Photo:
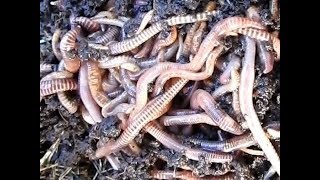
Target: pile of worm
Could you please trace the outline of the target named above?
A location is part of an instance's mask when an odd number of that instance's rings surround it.
[[[63,137],[76,137],[84,141],[65,140],[64,145],[59,147],[60,154],[71,149],[77,149],[75,159],[84,159],[93,164],[95,171],[93,179],[258,179],[280,178],[280,123],[279,114],[280,96],[278,91],[279,81],[273,82],[279,76],[280,46],[279,32],[280,12],[278,0],[265,1],[261,3],[245,1],[240,5],[232,1],[178,1],[167,3],[160,1],[113,1],[99,2],[104,8],[81,12],[76,11],[71,1],[59,0],[48,3],[63,13],[70,12],[68,20],[59,21],[54,27],[50,43],[55,61],[40,63],[40,103],[48,104],[45,109],[40,105],[40,117],[46,116],[59,105],[59,118],[54,121],[63,121],[67,125],[62,132],[62,126],[47,123],[39,128],[49,127],[60,132],[59,143]],[[71,165],[68,158],[57,158],[58,152],[52,158],[59,164]],[[83,133],[77,134],[69,133],[75,129]],[[49,104],[52,99],[56,99],[55,104]],[[46,138],[54,138],[47,133]],[[73,153],[64,156],[75,156]],[[63,173],[69,174],[70,170]]]

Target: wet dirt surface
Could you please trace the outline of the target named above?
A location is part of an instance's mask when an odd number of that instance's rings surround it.
[[[189,166],[196,175],[219,175],[231,171],[236,172],[238,179],[262,179],[264,174],[268,171],[270,164],[264,157],[247,155],[243,153],[236,161],[228,164],[207,164],[203,161],[196,161],[188,160],[181,154],[168,149],[164,147],[150,135],[142,132],[135,140],[143,152],[137,157],[131,157],[122,152],[115,153],[121,164],[121,168],[115,171],[105,159],[90,161],[88,157],[96,150],[96,145],[99,139],[109,140],[117,138],[120,134],[119,121],[114,117],[105,118],[102,123],[92,126],[87,124],[82,118],[80,113],[70,114],[60,103],[55,94],[45,97],[40,104],[40,160],[55,143],[59,143],[50,159],[40,171],[40,179],[57,179],[62,177],[65,179],[150,179],[149,172],[156,166],[164,170],[173,170],[184,165]],[[106,6],[107,0],[61,0],[59,6],[51,6],[49,0],[40,0],[40,63],[44,62],[54,64],[59,63],[52,51],[51,42],[52,34],[56,28],[60,28],[63,36],[70,28],[69,18],[72,13],[78,16],[92,17]],[[256,66],[256,76],[254,86],[254,103],[257,114],[262,123],[280,120],[280,64],[276,62],[273,71],[267,74],[262,74],[263,66]],[[118,15],[132,17],[154,8],[159,19],[175,15],[188,14],[200,12],[208,1],[184,0],[172,0],[168,2],[164,0],[116,0],[115,7]],[[264,22],[271,29],[276,30],[280,27],[279,22],[270,21],[269,1],[263,0],[252,0],[230,1],[217,1],[225,3],[219,6],[223,12],[209,22],[209,28],[217,21],[230,16],[243,15],[248,7],[252,4],[266,8],[260,12]],[[217,128],[204,125],[204,129],[197,125],[194,129],[191,136],[206,139],[217,140]],[[218,99],[220,107],[232,116],[233,112],[231,106],[232,96],[228,94]],[[136,29],[142,19],[137,18],[130,23],[126,24],[125,29]],[[214,74],[212,91],[220,85],[217,79],[220,74]],[[241,44],[236,45],[232,43],[239,55],[243,55]],[[203,132],[207,128],[210,134]],[[40,79],[46,74],[40,74]],[[183,138],[180,132],[178,138]],[[181,63],[188,60],[181,59]],[[279,179],[275,175],[273,179]],[[184,25],[181,30],[185,27],[189,25]]]

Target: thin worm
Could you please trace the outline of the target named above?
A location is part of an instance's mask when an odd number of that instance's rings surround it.
[[[229,63],[227,65],[224,69],[222,74],[220,75],[219,79],[220,83],[225,84],[227,84],[229,82],[230,74],[231,76],[231,71],[234,69],[238,70],[239,69],[241,65],[241,61],[240,57],[234,54],[235,53],[230,53],[232,54],[229,54],[227,58],[229,59]]]
[[[163,72],[167,71],[169,69],[181,69],[185,70],[198,71],[202,66],[206,59],[202,59],[202,61],[201,62],[197,62],[192,60],[190,63],[186,64],[182,64],[169,62],[165,62],[159,63],[156,65],[150,68],[143,74],[142,74],[137,83],[137,92],[136,97],[137,101],[136,106],[132,114],[136,114],[137,113],[146,105],[148,97],[148,84],[150,83],[158,76]],[[187,71],[186,73],[191,73]]]
[[[102,107],[101,113],[103,117],[107,117],[108,116],[107,114],[111,111],[117,106],[122,103],[126,102],[128,98],[128,93],[125,91],[118,96],[110,101],[109,103]]]
[[[105,114],[108,116],[113,116],[118,114],[119,113],[131,114],[129,113],[133,110],[134,106],[133,104],[124,103],[120,103],[122,104],[117,105],[113,110]]]
[[[214,151],[230,152],[244,148],[250,147],[251,146],[256,145],[256,142],[254,138],[251,133],[247,133],[242,135],[236,136],[230,139],[221,141],[211,141],[195,139],[189,139],[188,141],[201,146],[201,148],[203,148],[207,150]]]
[[[234,111],[234,112],[236,115],[240,115],[241,113],[239,99],[239,93],[238,89],[232,92],[232,107]],[[240,87],[240,84],[239,85]]]
[[[272,15],[272,19],[275,20],[277,20],[279,17],[279,13],[280,15],[279,10],[279,0],[270,0],[270,11]]]
[[[193,24],[189,31],[188,32],[185,39],[183,44],[182,55],[186,57],[188,57],[190,53],[190,50],[192,43],[193,38],[196,32],[196,31],[200,25],[200,23],[198,22],[194,24]]]
[[[232,155],[220,152],[208,152],[200,150],[201,149],[196,149],[188,147],[180,143],[165,132],[159,128],[155,122],[150,122],[146,125],[145,125],[144,129],[155,138],[165,146],[168,148],[172,149],[179,152],[184,152],[187,158],[198,161],[203,157],[206,162],[210,162],[210,163],[214,162],[219,163],[229,162],[233,159]]]
[[[234,17],[229,17],[220,21],[215,25],[204,39],[202,42],[198,51],[194,58],[194,62],[199,62],[206,58],[212,49],[220,43],[217,40],[221,35],[235,30],[241,28],[253,27],[255,28],[262,29],[265,27],[264,26],[257,22],[246,18],[236,16]]]
[[[157,52],[162,48],[168,46],[169,46],[173,43],[174,43],[177,38],[177,30],[176,26],[172,26],[174,27],[171,27],[171,31],[168,37],[164,39],[160,39],[155,45],[153,48],[153,50],[151,52],[151,56],[152,56],[156,55],[156,51]]]
[[[74,79],[70,78],[63,78],[65,79],[60,79],[44,80],[40,82],[40,96],[42,96],[42,97],[57,93],[58,92],[70,91],[79,89],[78,88],[78,85],[76,81]]]
[[[80,68],[79,73],[79,77],[78,75],[79,81],[79,93],[82,101],[84,105],[95,122],[95,123],[99,123],[101,122],[103,118],[100,113],[100,108],[95,101],[92,96],[90,92],[90,90],[88,82],[88,70],[86,64],[84,63]]]
[[[100,62],[99,60],[99,68],[107,69],[111,68],[118,67],[125,63],[135,63],[136,61],[133,57],[126,55],[119,55],[121,56],[110,57],[112,58],[108,57],[105,57],[101,58]]]
[[[242,134],[244,132],[239,124],[234,120],[225,112],[220,108],[218,107],[217,103],[209,93],[201,89],[197,89],[194,93],[190,101],[190,105],[192,109],[198,109],[202,108],[209,116],[222,130],[238,135]]]
[[[267,51],[269,50],[267,49],[265,43],[261,41],[257,41],[256,43],[257,47],[257,52],[259,56],[259,58],[262,64],[264,64],[264,68],[263,73],[266,74],[272,71],[274,63],[274,57],[271,51]]]
[[[140,51],[135,54],[134,57],[135,58],[143,58],[148,56],[152,48],[153,42],[154,42],[153,38],[150,38],[150,39],[146,41]]]
[[[53,72],[48,74],[43,77],[42,78],[40,81],[40,82],[45,81],[57,79],[61,79],[72,78],[73,76],[73,74],[67,71],[63,70],[64,71],[59,71]]]
[[[96,22],[100,24],[106,24],[121,27],[119,28],[123,28],[124,24],[124,22],[118,19],[106,18],[96,18],[98,19],[93,19],[94,22]]]
[[[182,170],[184,171],[168,171],[170,170],[164,171],[158,170],[154,170],[150,173],[153,178],[158,179],[178,179],[197,180],[234,180],[235,176],[235,174],[233,173],[229,173],[224,175],[218,176],[212,176],[214,175],[199,177],[195,176],[192,171]]]
[[[204,33],[205,30],[207,26],[207,23],[205,22],[201,22],[199,27],[195,33],[194,32],[194,36],[193,36],[191,45],[190,50],[192,54],[196,54],[200,46]]]
[[[80,108],[81,106],[81,113],[84,120],[85,121],[88,123],[93,125],[94,123],[95,125],[95,122],[87,110],[83,104],[81,104]]]
[[[119,83],[121,84],[120,75],[117,69],[115,68],[110,68],[108,69],[113,78]],[[109,78],[110,81],[112,78]]]
[[[101,107],[105,106],[110,100],[104,92],[101,85],[102,79],[101,75],[97,62],[92,61],[89,61],[85,62],[85,66],[87,66],[87,69],[88,75],[87,75],[89,87],[91,94],[96,103]]]
[[[184,46],[183,42],[183,38],[180,32],[178,35],[178,40],[179,46],[178,50],[176,54],[176,60],[178,60],[182,54]]]
[[[107,96],[110,98],[114,98],[118,96],[122,93],[123,93],[124,89],[120,88],[118,88],[108,93]]]
[[[65,92],[59,92],[58,91],[57,96],[59,100],[63,107],[64,106],[69,112],[69,113],[73,114],[74,113],[78,110],[79,102],[76,98],[72,99],[69,98],[67,93]],[[73,77],[73,74],[67,71],[66,70],[64,67],[64,60],[61,60],[58,66],[58,72],[54,75],[51,77],[56,76],[53,78],[58,78],[62,76]],[[60,75],[57,74],[61,73],[60,74]]]
[[[101,18],[105,18],[105,17],[109,18],[113,19],[111,18],[116,18],[116,15],[113,13],[109,11],[102,11],[98,13],[95,15],[96,16],[89,18],[92,20]]]
[[[73,23],[77,23],[78,24],[86,30],[92,33],[97,31],[101,28],[100,27],[99,23],[96,22],[86,17],[76,17],[75,19],[74,17]]]
[[[142,69],[141,71],[135,72],[127,71],[129,78],[134,81],[137,81],[140,77],[147,69]]]
[[[129,78],[128,73],[127,75],[127,70],[121,68],[120,71],[120,79],[122,83],[120,84],[122,84],[124,89],[126,90],[124,91],[127,91],[130,96],[135,97],[136,93],[136,87],[135,83],[132,82]]]
[[[211,76],[214,70],[214,65],[217,58],[221,53],[223,50],[223,46],[219,46],[213,50],[208,56],[206,63],[205,70],[201,72],[195,72],[178,69],[172,69],[168,70],[160,75],[157,79],[155,85],[153,93],[153,95],[156,95],[160,93],[162,88],[167,81],[171,78],[176,77],[184,78],[189,80],[198,81],[203,80]]]
[[[263,180],[270,180],[272,177],[276,172],[272,166],[271,166],[267,172],[265,174],[263,178]]]
[[[62,92],[58,92],[57,95],[58,98],[61,104],[67,109],[70,114],[74,114],[78,109],[79,103],[77,99],[69,99],[66,93]]]
[[[183,125],[201,124],[208,124],[213,126],[217,126],[217,124],[205,113],[200,113],[198,114],[181,115],[175,116],[164,116],[160,117],[160,121],[162,122],[164,126]]]
[[[169,18],[165,21],[167,22],[169,26],[173,26],[175,25],[182,24],[193,23],[199,21],[206,21],[210,19],[212,15],[213,16],[216,15],[216,11],[208,11],[210,12],[205,12],[201,13],[193,14],[182,16],[177,16]]]
[[[253,38],[262,41],[271,41],[273,48],[277,54],[276,60],[278,61],[280,58],[280,42],[279,38],[276,37],[270,33],[264,30],[251,28],[241,28],[234,31],[241,34],[242,34],[251,38]]]
[[[113,91],[118,88],[118,84],[116,83],[117,84],[112,84],[109,82],[108,75],[104,75],[106,76],[103,76],[102,80],[102,84],[101,85],[104,92],[109,93]]]
[[[233,92],[234,91],[239,87],[240,83],[240,75],[237,69],[233,69],[232,71],[231,69],[231,79],[229,83],[221,86],[216,89],[215,90],[212,94],[215,100],[216,99],[220,96],[221,96],[229,92]]]
[[[107,82],[112,85],[118,86],[119,85],[119,81],[114,76],[111,72],[113,72],[113,69],[108,69],[109,71],[109,73],[107,77],[106,82]],[[114,75],[117,76],[117,74]]]
[[[142,31],[141,33],[134,37],[117,43],[110,44],[107,48],[110,52],[111,55],[114,55],[129,51],[139,46],[158,33],[162,30],[165,23],[161,22],[157,22],[148,28]]]
[[[61,60],[62,59],[62,55],[59,49],[58,50],[59,46],[59,40],[61,33],[61,28],[60,30],[59,28],[55,30],[52,36],[52,50],[55,56],[58,60]]]
[[[154,10],[153,9],[149,11],[144,15],[144,16],[142,20],[138,29],[135,34],[137,35],[138,34],[142,32],[148,24],[152,18],[154,14]]]
[[[148,123],[164,114],[170,107],[171,101],[174,97],[179,91],[189,80],[181,79],[170,87],[165,93],[150,101],[138,114],[134,115],[131,120],[130,116],[126,128],[120,136],[116,141],[112,141],[108,144],[101,148],[96,151],[95,158],[99,158],[107,155],[113,152],[115,152],[129,144],[139,133],[142,128]]]
[[[112,26],[110,27],[109,27],[107,31],[101,36],[96,39],[95,42],[96,43],[101,44],[108,43],[108,42],[116,40],[116,38],[119,34],[120,33],[120,29],[116,27]]]
[[[187,115],[196,114],[200,112],[198,110],[186,109],[174,109],[176,110],[172,110],[168,112],[167,113],[168,116],[180,116]]]
[[[76,39],[79,34],[80,36],[81,30],[81,29],[78,25],[77,27],[67,32],[62,38],[60,44],[60,50],[64,61],[65,69],[71,72],[76,72],[79,70],[80,66],[80,62],[79,57],[78,57],[70,51],[74,51],[76,47]]]
[[[248,154],[256,156],[264,156],[265,155],[263,151],[250,149],[247,148],[244,148],[240,149],[240,150]]]
[[[125,62],[127,63],[124,63],[120,65],[120,69],[125,69],[132,72],[139,72],[141,70],[139,66],[135,63],[129,62]]]
[[[40,64],[40,73],[45,73],[55,71],[56,67],[56,65],[55,64],[41,63]]]
[[[136,59],[136,63],[139,67],[144,68],[149,68],[155,65],[156,64],[157,64],[156,58],[152,57],[151,58],[145,59]]]
[[[263,73],[269,73],[273,68],[274,61],[274,57],[272,52],[267,50],[265,42],[257,41],[256,42],[257,48],[257,52],[259,56],[259,58],[262,64],[264,64],[264,69]],[[247,9],[247,16],[250,18],[259,22],[262,22],[258,12],[259,12],[258,8],[257,8],[253,6]]]
[[[253,103],[253,96],[252,98],[253,91],[253,87],[255,76],[255,44],[253,40],[247,37],[246,38],[246,46],[244,58],[242,62],[241,78],[240,83],[239,92],[239,96],[240,106],[241,112],[246,121],[248,126],[254,137],[270,162],[280,176],[280,159],[278,155],[273,146],[264,132],[263,128],[261,127],[260,122],[254,108]]]

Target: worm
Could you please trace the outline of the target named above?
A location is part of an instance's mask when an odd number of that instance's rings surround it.
[[[137,58],[142,58],[147,57],[152,49],[153,42],[154,42],[153,38],[150,38],[150,39],[146,41],[140,51],[135,54],[134,57]]]
[[[86,121],[88,123],[93,125],[94,123],[95,125],[95,122],[87,110],[83,104],[81,104],[81,114],[85,122]]]
[[[164,27],[164,25],[165,23],[161,21],[154,24],[148,28],[144,30],[139,34],[132,38],[116,43],[111,44],[106,48],[109,49],[111,55],[114,55],[129,51],[139,46],[145,42],[156,34],[160,32]]]
[[[133,104],[123,103],[122,103],[117,106],[111,111],[105,114],[108,116],[110,116],[117,115],[119,113],[131,114],[129,113],[133,110],[134,106]]]
[[[176,110],[172,110],[168,112],[167,113],[168,116],[178,116],[189,115],[199,113],[199,112],[198,110],[186,109],[174,109]]]
[[[162,48],[170,45],[175,42],[175,41],[177,38],[177,30],[176,26],[172,26],[174,27],[171,27],[171,31],[169,35],[166,39],[162,39],[158,41],[159,42],[155,44],[152,51],[151,52],[151,56],[157,55],[155,54]]]
[[[45,73],[54,71],[56,69],[56,65],[55,64],[41,63],[40,64],[40,73]]]
[[[225,175],[217,176],[210,176],[198,177],[195,175],[194,175],[192,171],[182,170],[184,171],[168,171],[170,170],[164,171],[158,170],[154,170],[150,173],[153,178],[158,179],[178,179],[197,180],[232,180],[235,178],[235,174],[233,173],[229,173]]]
[[[121,27],[119,28],[123,28],[124,24],[124,22],[118,19],[110,18],[96,18],[98,19],[93,19],[94,22],[101,24],[106,24]]]
[[[126,102],[128,98],[128,93],[125,91],[123,92],[118,96],[110,101],[109,103],[102,107],[101,113],[103,117],[107,117],[109,112],[110,112],[117,106],[122,103]]]
[[[229,59],[229,63],[227,65],[224,69],[223,73],[220,75],[219,79],[220,83],[225,84],[227,84],[229,82],[230,74],[231,76],[231,71],[234,69],[238,70],[239,69],[241,65],[240,61],[241,61],[239,56],[238,56],[233,53],[229,54],[227,58]]]
[[[118,88],[118,84],[117,83],[115,84],[110,84],[108,77],[108,75],[106,75],[102,77],[102,83],[101,85],[104,92],[109,93],[113,91]],[[110,74],[109,74],[110,76],[112,75]]]
[[[197,149],[191,148],[183,145],[173,138],[168,134],[159,128],[155,123],[156,122],[149,122],[144,128],[145,130],[165,146],[168,148],[172,149],[179,152],[184,152],[187,158],[198,161],[201,159],[201,156],[204,157],[205,161],[210,163],[214,162],[219,163],[229,162],[233,159],[232,155],[220,152],[208,152]]]
[[[157,79],[155,85],[153,92],[153,95],[156,95],[160,93],[163,86],[166,82],[169,79],[175,77],[185,78],[186,79],[196,81],[203,80],[211,76],[213,72],[214,68],[214,65],[217,58],[221,53],[223,50],[223,46],[219,46],[216,48],[210,53],[206,62],[206,66],[204,71],[200,72],[195,72],[178,69],[174,69],[168,70],[160,75]]]
[[[232,107],[234,111],[234,112],[236,115],[240,115],[241,113],[239,101],[239,93],[238,89],[237,89],[233,91],[232,94]],[[239,85],[240,87],[240,84]]]
[[[251,27],[259,29],[263,29],[265,27],[264,26],[257,22],[249,19],[250,18],[245,18],[237,16],[233,16],[235,17],[229,17],[220,21],[216,24],[215,25],[204,39],[201,44],[199,49],[194,58],[194,61],[197,62],[201,61],[206,58],[212,49],[219,44],[217,40],[218,40],[219,36],[220,36],[228,32],[230,32],[240,28],[246,28]]]
[[[244,148],[240,149],[240,150],[248,154],[256,156],[264,156],[264,152],[259,150],[255,150],[246,148]]]
[[[240,83],[240,75],[237,69],[233,69],[232,71],[231,69],[231,79],[229,83],[225,85],[223,85],[219,87],[216,89],[215,90],[212,94],[215,100],[218,97],[223,95],[228,92],[232,92],[238,88]]]
[[[189,56],[192,43],[193,38],[196,32],[196,31],[200,25],[199,21],[198,23],[197,21],[196,23],[192,25],[192,26],[188,32],[186,36],[185,40],[183,44],[182,54],[184,57],[188,57]]]
[[[70,78],[65,78],[61,79],[56,79],[48,80],[44,80],[40,82],[40,96],[42,96],[42,97],[57,93],[58,92],[68,91],[77,90],[78,88],[77,82],[74,79]]]
[[[274,62],[274,57],[271,51],[268,51],[266,47],[266,43],[261,41],[256,41],[258,56],[259,54],[259,58],[262,64],[264,64],[264,69],[263,73],[268,73],[272,70]],[[260,22],[262,21],[260,17],[258,12],[258,8],[257,8],[253,6],[247,9],[247,16],[252,19],[257,21]]]
[[[140,77],[147,69],[142,69],[141,71],[135,72],[127,71],[129,78],[134,81],[137,81]]]
[[[62,55],[59,49],[58,50],[59,44],[59,40],[61,33],[61,28],[60,30],[59,28],[55,30],[52,37],[52,50],[55,56],[58,60],[61,60],[62,59]]]
[[[220,108],[218,107],[217,103],[209,93],[201,89],[197,89],[193,94],[190,101],[190,105],[192,109],[198,109],[202,108],[217,125],[223,130],[229,132],[233,134],[238,135],[242,134],[244,132],[239,124]]]
[[[230,152],[244,148],[250,147],[251,146],[256,145],[256,142],[254,138],[251,133],[247,133],[242,135],[236,136],[230,139],[222,141],[212,141],[193,139],[189,139],[188,141],[201,146],[201,148],[212,151],[217,151]]]
[[[96,16],[89,18],[92,20],[106,17],[109,18],[116,18],[116,16],[113,12],[107,11],[102,11],[98,13],[95,15]]]
[[[87,68],[88,76],[87,74],[88,80],[89,88],[92,96],[96,103],[101,107],[105,106],[110,100],[107,96],[103,91],[101,84],[102,79],[101,75],[97,62],[92,61],[88,61],[84,63],[86,64]]]
[[[239,95],[239,99],[241,112],[243,116],[246,121],[249,128],[252,133],[254,138],[257,142],[265,154],[268,159],[279,175],[280,175],[280,159],[278,155],[273,146],[264,132],[260,124],[260,122],[254,108],[252,96],[253,92],[253,87],[255,75],[255,66],[254,68],[255,62],[255,42],[248,37],[245,37],[246,43],[245,54],[242,63],[242,68],[240,77]]]
[[[117,69],[115,68],[110,68],[108,69],[113,78],[109,78],[110,80],[114,78],[117,82],[121,84],[120,75]]]
[[[270,0],[270,11],[272,15],[272,19],[275,20],[277,20],[279,17],[279,13],[280,15],[279,10],[279,0]]]
[[[88,82],[88,69],[86,63],[83,63],[80,67],[78,79],[79,85],[79,93],[82,101],[84,105],[93,119],[95,123],[99,123],[101,122],[103,118],[100,113],[100,108],[95,101],[92,96],[90,90]]]
[[[182,16],[177,16],[169,18],[165,21],[167,22],[169,26],[173,26],[175,25],[182,24],[193,23],[199,21],[206,21],[210,19],[212,15],[213,16],[216,15],[216,11],[208,11],[210,12],[206,12],[194,14]]]
[[[198,71],[202,66],[206,59],[202,59],[202,61],[201,62],[191,61],[191,62],[187,64],[183,64],[168,62],[162,62],[150,68],[143,74],[142,74],[137,83],[137,90],[136,97],[137,101],[136,106],[132,114],[136,114],[137,113],[144,107],[147,102],[148,96],[147,98],[148,92],[148,84],[150,83],[158,76],[163,72],[167,71],[169,69],[181,69],[194,71]]]
[[[97,31],[101,28],[100,27],[99,23],[96,22],[86,17],[76,17],[75,19],[74,17],[73,23],[77,23],[78,24],[86,30],[92,33]]]
[[[107,69],[111,68],[118,67],[125,63],[134,63],[136,62],[135,58],[132,57],[127,55],[119,55],[121,56],[110,57],[112,58],[108,57],[105,57],[101,58],[100,62],[99,60],[99,68]]]
[[[119,89],[116,89],[108,93],[107,96],[110,98],[114,98],[118,96],[122,93],[123,93],[124,90],[121,88],[117,88]]]
[[[142,32],[148,24],[152,18],[154,14],[154,10],[153,9],[149,11],[144,15],[144,16],[140,24],[140,25],[135,34],[137,35],[138,34]]]
[[[78,100],[74,98],[74,99],[69,98],[67,93],[65,92],[59,92],[58,91],[57,96],[59,100],[63,107],[64,106],[69,112],[69,113],[73,114],[74,113],[78,110],[79,102]],[[66,70],[64,67],[64,60],[61,60],[58,66],[58,72],[52,73],[50,76],[53,78],[62,78],[66,77],[69,78],[73,77],[73,74],[67,71]]]
[[[183,42],[183,38],[180,32],[178,35],[178,40],[179,46],[178,50],[176,54],[176,60],[178,60],[182,54],[184,46]]]
[[[95,43],[102,44],[107,43],[111,41],[114,41],[119,34],[120,33],[120,29],[116,27],[112,26],[110,26],[106,32],[101,36],[98,37],[95,41]]]
[[[204,33],[205,30],[207,26],[206,22],[201,22],[199,27],[194,34],[193,38],[192,39],[192,44],[190,48],[190,50],[192,54],[196,54],[200,46]]]
[[[60,50],[64,61],[65,69],[71,72],[76,72],[79,70],[80,66],[80,61],[78,57],[74,54],[71,51],[75,50],[76,46],[76,39],[79,34],[80,36],[81,30],[82,29],[78,26],[66,33],[62,38],[60,44]]]
[[[262,41],[271,41],[273,46],[273,48],[277,54],[276,60],[279,60],[280,58],[280,40],[275,36],[274,36],[268,32],[264,30],[251,28],[241,28],[234,31],[240,34],[242,34],[251,38],[253,38]]]
[[[129,117],[128,124],[126,128],[120,136],[116,141],[112,141],[103,147],[97,150],[95,154],[95,158],[99,158],[107,155],[113,152],[115,152],[129,144],[139,133],[142,128],[151,121],[159,117],[165,113],[169,109],[171,101],[174,97],[179,91],[189,80],[181,79],[173,85],[163,94],[152,100],[137,114],[132,117],[134,118]]]
[[[126,91],[127,91],[130,96],[135,97],[136,93],[136,87],[135,83],[132,82],[129,78],[128,73],[127,75],[127,70],[121,68],[120,71],[120,79],[125,90]]]
[[[207,124],[214,126],[218,126],[217,125],[206,113],[200,113],[198,114],[181,115],[173,116],[164,116],[160,117],[160,121],[162,122],[164,126],[183,125],[187,125],[198,124],[202,123]]]

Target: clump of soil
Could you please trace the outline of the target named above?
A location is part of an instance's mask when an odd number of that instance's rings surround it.
[[[229,171],[236,172],[238,179],[261,179],[271,165],[265,158],[242,154],[237,160],[229,164],[208,164],[203,161],[195,161],[189,160],[182,154],[166,148],[148,134],[141,132],[135,139],[142,151],[140,155],[136,157],[128,155],[122,152],[114,153],[120,162],[121,166],[119,170],[113,170],[107,160],[103,159],[91,161],[88,157],[96,150],[98,141],[116,139],[121,133],[118,120],[114,117],[107,118],[100,124],[91,126],[86,123],[78,112],[71,114],[62,106],[55,95],[51,95],[44,98],[40,105],[40,158],[52,150],[51,157],[44,163],[44,167],[40,172],[40,179],[53,179],[62,176],[66,179],[104,179],[108,178],[121,179],[150,179],[148,172],[156,166],[165,170],[173,170],[184,165],[190,166],[194,174],[203,175],[219,175]],[[64,35],[70,28],[69,15],[92,17],[105,7],[109,0],[61,0],[59,6],[51,6],[49,0],[40,0],[40,63],[45,62],[55,64],[59,63],[52,51],[51,44],[52,36],[56,28],[60,28]],[[155,8],[156,16],[161,19],[176,15],[183,15],[201,11],[209,0],[182,0],[168,1],[162,0],[115,0],[115,10],[118,15],[134,18],[128,22],[124,28],[125,34],[131,34],[130,29],[136,29],[141,21],[141,14]],[[261,68],[257,65],[254,89],[254,102],[256,111],[262,122],[279,121],[280,117],[280,63],[275,63],[273,72],[264,75]],[[219,14],[208,22],[210,28],[217,21],[230,16],[244,16],[247,8],[253,4],[263,8],[260,14],[265,24],[271,29],[276,30],[280,27],[279,22],[274,22],[271,18],[269,9],[269,1],[263,0],[254,0],[234,1],[230,0],[221,4],[217,0],[217,6],[220,10]],[[202,125],[204,127],[196,126],[192,133],[192,137],[214,140],[218,140],[217,127]],[[233,112],[231,106],[231,95],[226,95],[218,99],[220,107],[232,116]],[[231,48],[238,55],[243,56],[243,46],[239,43],[230,42]],[[212,91],[221,84],[217,81],[218,74],[214,74]],[[188,58],[183,57],[178,61],[183,64],[189,62]],[[89,53],[98,59],[99,52],[93,51]],[[188,24],[180,27],[179,31],[186,31]],[[88,49],[85,44],[81,49]],[[40,78],[46,75],[41,73]],[[86,54],[82,54],[84,59]]]

